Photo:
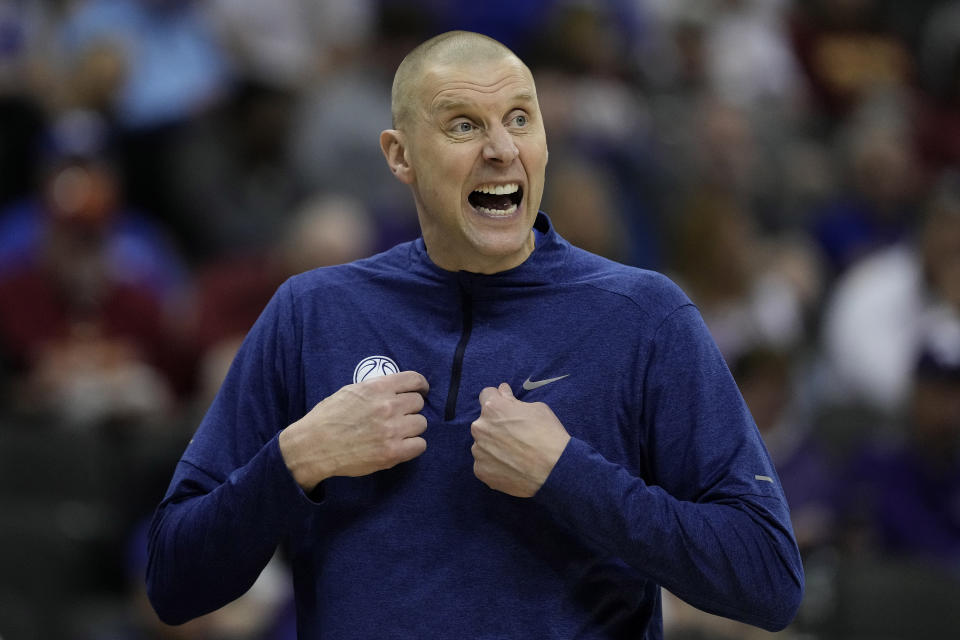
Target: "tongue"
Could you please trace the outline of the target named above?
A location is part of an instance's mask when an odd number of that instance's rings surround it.
[[[507,195],[501,195],[489,194],[477,191],[470,193],[469,201],[475,207],[480,207],[495,210],[504,210],[510,207],[512,203],[511,196]]]

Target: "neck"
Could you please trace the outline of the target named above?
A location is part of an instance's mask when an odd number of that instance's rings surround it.
[[[441,247],[442,243],[432,241],[428,234],[423,234],[424,242],[428,256],[436,266],[447,271],[465,271],[479,274],[490,275],[510,270],[524,263],[530,256],[535,248],[535,232],[531,229],[528,236],[519,250],[505,255],[489,255],[477,254],[466,256],[459,252],[446,250]]]

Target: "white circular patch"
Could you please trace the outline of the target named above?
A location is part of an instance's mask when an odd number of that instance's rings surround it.
[[[392,374],[399,373],[399,366],[389,357],[381,355],[376,355],[365,358],[358,363],[353,374],[353,382],[356,383]]]

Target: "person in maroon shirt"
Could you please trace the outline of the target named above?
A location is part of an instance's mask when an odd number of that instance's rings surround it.
[[[108,267],[106,231],[117,210],[118,183],[108,164],[95,158],[66,157],[52,167],[43,184],[44,222],[39,245],[18,266],[5,270],[0,278],[0,350],[12,373],[12,403],[16,411],[30,415],[56,415],[70,422],[89,424],[120,418],[145,417],[173,406],[177,367],[164,322],[163,304],[157,292],[127,281]]]

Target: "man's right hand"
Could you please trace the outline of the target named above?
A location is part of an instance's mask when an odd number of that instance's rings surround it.
[[[412,370],[345,386],[313,407],[305,416],[282,431],[279,437],[279,444],[283,458],[298,485],[306,491],[312,491],[321,481],[334,476],[363,476],[415,458],[426,450],[426,441],[420,436],[427,428],[426,418],[420,414],[430,385],[422,375]]]

